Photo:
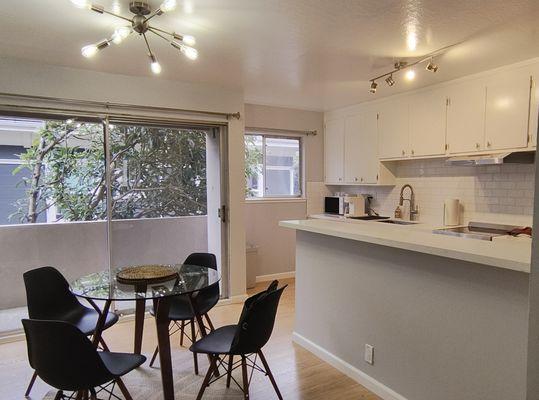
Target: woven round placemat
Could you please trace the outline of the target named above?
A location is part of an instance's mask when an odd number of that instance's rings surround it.
[[[178,275],[176,270],[172,267],[167,265],[143,265],[139,266],[135,266],[123,268],[122,270],[117,273],[116,278],[118,282],[126,284],[149,283],[155,283],[164,282],[173,279]]]

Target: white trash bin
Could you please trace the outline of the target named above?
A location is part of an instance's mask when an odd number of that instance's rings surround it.
[[[256,283],[256,274],[258,258],[258,247],[253,245],[246,245],[246,285],[247,289],[255,287]]]

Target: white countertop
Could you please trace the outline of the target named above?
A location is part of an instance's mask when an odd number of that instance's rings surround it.
[[[434,255],[472,262],[507,269],[528,273],[530,272],[531,250],[531,239],[514,239],[487,241],[442,235],[432,233],[432,230],[440,227],[420,223],[412,225],[394,225],[371,221],[350,220],[342,218],[329,218],[327,219],[315,219],[282,221],[278,224],[282,227],[338,237]]]

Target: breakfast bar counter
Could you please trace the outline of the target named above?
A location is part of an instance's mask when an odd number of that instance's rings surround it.
[[[498,399],[524,400],[526,395],[526,360],[528,329],[528,293],[531,247],[531,240],[507,239],[491,242],[432,234],[433,227],[422,224],[399,226],[370,221],[349,223],[325,220],[280,221],[280,226],[296,230],[296,314],[294,341],[331,364],[385,399],[411,400]],[[374,346],[374,363],[366,362],[365,345]]]

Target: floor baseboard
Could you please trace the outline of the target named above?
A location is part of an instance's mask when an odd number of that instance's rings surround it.
[[[380,397],[385,400],[408,400],[391,389],[362,371],[326,350],[308,339],[297,333],[293,332],[292,338],[293,342],[304,348],[315,355],[334,367]]]
[[[262,275],[256,277],[256,283],[271,281],[275,280],[284,279],[294,278],[295,276],[295,271],[291,271],[287,272],[279,273],[274,274]]]

